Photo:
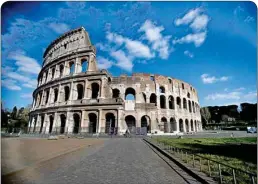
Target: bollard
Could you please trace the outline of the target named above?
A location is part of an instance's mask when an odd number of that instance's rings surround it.
[[[232,169],[233,179],[233,183],[236,184],[236,182],[235,171],[236,170]]]
[[[208,165],[209,175],[211,178],[211,171],[210,164],[210,160],[208,160]]]
[[[221,167],[219,163],[218,166],[219,172],[220,184],[222,184],[222,180]]]

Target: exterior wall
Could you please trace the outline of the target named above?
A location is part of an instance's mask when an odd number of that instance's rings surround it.
[[[177,79],[160,75],[140,73],[135,73],[131,76],[122,75],[118,77],[113,77],[105,70],[97,70],[95,47],[91,43],[88,34],[84,28],[79,28],[63,35],[59,38],[51,43],[44,54],[44,63],[38,77],[38,85],[33,94],[33,107],[30,113],[30,131],[43,133],[60,132],[76,133],[80,132],[87,133],[106,133],[108,125],[117,127],[120,134],[124,133],[129,128],[125,118],[133,116],[136,127],[142,127],[142,119],[147,122],[148,132],[163,134],[180,132],[181,125],[181,132],[202,130],[200,110],[197,91],[189,84]],[[134,100],[126,99],[127,92],[134,94]],[[114,90],[119,90],[119,95],[114,97],[115,93]],[[156,103],[153,102],[153,96],[156,96]],[[83,67],[84,62],[86,62],[86,71]],[[183,123],[180,125],[181,120]]]

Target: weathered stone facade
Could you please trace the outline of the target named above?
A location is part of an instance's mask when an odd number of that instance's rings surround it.
[[[44,63],[38,77],[38,87],[33,93],[33,107],[30,113],[30,132],[39,132],[50,133],[54,131],[61,133],[76,133],[80,132],[95,133],[107,133],[110,127],[118,127],[118,133],[123,134],[127,129],[132,130],[133,127],[147,127],[148,133],[166,134],[184,132],[198,131],[202,130],[200,111],[198,100],[197,91],[189,84],[175,78],[152,74],[139,73],[135,73],[130,76],[122,75],[118,77],[112,77],[107,70],[97,70],[96,53],[95,47],[91,43],[88,34],[83,27],[66,33],[52,42],[46,50],[44,54]],[[131,95],[130,99],[127,98]]]

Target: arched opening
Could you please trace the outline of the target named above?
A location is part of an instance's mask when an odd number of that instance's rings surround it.
[[[94,113],[90,113],[88,117],[89,117],[89,133],[96,133],[97,131],[97,115]]]
[[[49,117],[49,123],[50,121],[49,129],[49,133],[52,133],[53,126],[54,118],[52,115],[50,116]]]
[[[46,78],[45,76],[45,82],[47,82],[48,78],[48,71],[46,71],[45,74]]]
[[[195,112],[195,105],[193,101],[192,102],[192,108],[194,114]]]
[[[197,133],[198,128],[197,130],[197,121],[195,119],[194,124],[195,130]]]
[[[150,76],[150,80],[153,81],[154,81],[154,76]]]
[[[147,127],[148,126],[148,122],[146,117],[144,116],[142,116],[141,121],[141,127]]]
[[[46,91],[45,104],[49,103],[48,102],[49,96],[49,90]]]
[[[60,133],[63,134],[65,131],[66,120],[66,116],[63,114],[61,114],[60,117],[61,125],[60,129]]]
[[[87,72],[88,67],[88,63],[86,59],[82,59],[81,61],[81,65],[82,69],[81,72]]]
[[[190,97],[190,93],[188,91],[187,96],[189,99]]]
[[[60,77],[64,76],[63,75],[64,70],[64,66],[62,65],[61,64],[59,69],[60,73]]]
[[[159,89],[160,94],[161,93],[165,93],[165,89],[162,85]]]
[[[44,115],[41,116],[41,120],[40,133],[41,133],[43,128],[44,122]]]
[[[157,99],[156,94],[152,93],[150,97],[150,103],[154,103],[156,107],[157,103]]]
[[[168,133],[169,132],[167,120],[165,117],[162,117],[161,121],[164,126],[164,133]]]
[[[183,108],[186,109],[187,109],[187,101],[184,97],[183,99]]]
[[[97,98],[99,94],[99,84],[97,83],[92,83],[91,85],[92,93],[91,98],[93,99],[97,99]]]
[[[191,131],[194,131],[193,119],[192,121],[191,119]]]
[[[192,112],[191,103],[190,99],[188,102],[189,110],[190,114]]]
[[[129,115],[125,117],[125,120],[128,128],[130,132],[134,133],[136,130],[135,131],[136,125],[136,121],[134,116],[130,115]]]
[[[33,132],[35,132],[37,121],[37,117],[35,117],[34,120],[34,125]]]
[[[65,95],[65,100],[66,102],[69,98],[70,92],[70,90],[68,86],[66,86],[64,87]]]
[[[68,74],[73,74],[75,69],[75,67],[74,62],[70,62],[69,65],[69,71],[70,73]]]
[[[189,132],[189,122],[187,118],[186,120],[185,120],[186,132]]]
[[[83,89],[83,85],[81,84],[77,84],[77,98],[78,100],[83,98],[84,90]]]
[[[184,128],[183,124],[183,120],[181,118],[179,121],[179,130],[180,132],[184,132],[184,129],[183,126]]]
[[[108,83],[111,83],[111,77],[108,77]]]
[[[58,89],[56,89],[58,88],[54,89],[54,102],[57,102],[58,96]]]
[[[52,68],[51,72],[52,76],[51,79],[53,79],[55,74],[55,68]]]
[[[177,97],[177,104],[178,108],[181,108],[181,101],[180,97]]]
[[[172,79],[168,79],[169,84],[172,84]]]
[[[146,103],[146,94],[144,93],[142,93],[144,102]]]
[[[169,109],[175,109],[174,101],[174,97],[173,96],[169,96]]]
[[[120,91],[117,89],[112,89],[112,98],[119,98],[120,95]]]
[[[106,133],[111,133],[109,132],[113,131],[115,130],[111,130],[115,128],[115,117],[113,113],[107,113],[106,116],[105,132]]]
[[[74,134],[78,134],[79,132],[80,122],[80,118],[79,114],[75,113],[74,115],[73,113],[73,122],[74,120],[73,132]]]
[[[170,118],[170,132],[172,133],[177,130],[177,128],[176,125],[177,127],[176,122],[175,118]]]
[[[166,99],[164,95],[161,95],[160,98],[160,108],[165,109],[166,109]]]
[[[184,84],[182,82],[182,89],[184,89]]]
[[[125,92],[125,100],[135,100],[135,90],[132,88],[127,88]]]

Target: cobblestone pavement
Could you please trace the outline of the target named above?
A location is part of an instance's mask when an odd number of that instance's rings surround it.
[[[94,184],[119,184],[124,183],[131,184],[160,184],[158,183],[166,184],[197,183],[195,180],[175,165],[171,168],[162,158],[155,153],[139,138],[115,138],[106,140],[104,144],[90,147],[62,156],[58,157],[36,167],[29,169],[3,179],[9,183],[48,184],[82,183],[87,184],[87,183]]]

